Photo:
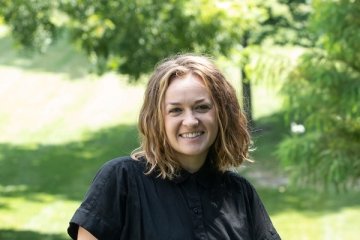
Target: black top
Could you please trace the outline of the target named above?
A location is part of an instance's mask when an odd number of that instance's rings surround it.
[[[68,231],[69,235],[75,240],[79,225],[86,229],[100,240],[189,240],[193,239],[224,240],[230,239],[234,240],[267,239],[276,240],[280,238],[273,226],[267,213],[260,199],[255,190],[249,182],[237,174],[229,171],[221,173],[214,169],[208,160],[199,171],[193,174],[183,170],[179,176],[172,180],[165,180],[152,175],[145,175],[146,167],[145,161],[137,161],[127,157],[112,160],[106,163],[97,174],[81,205],[72,217]]]

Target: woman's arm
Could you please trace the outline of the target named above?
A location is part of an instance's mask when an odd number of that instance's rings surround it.
[[[80,226],[79,226],[77,238],[79,240],[97,240],[92,234],[85,229]]]

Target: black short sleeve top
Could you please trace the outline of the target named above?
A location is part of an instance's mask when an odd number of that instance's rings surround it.
[[[182,171],[177,178],[171,180],[159,178],[152,174],[148,175],[144,174],[146,170],[146,160],[134,160],[129,157],[122,157],[107,162],[98,172],[83,201],[70,221],[68,233],[75,240],[80,225],[99,239],[112,240],[186,240],[197,239],[206,240],[249,240],[253,239],[260,240],[275,240],[280,239],[257,193],[250,183],[236,173],[229,171],[222,173],[213,168],[211,162],[207,161],[198,172],[192,174],[186,171]]]

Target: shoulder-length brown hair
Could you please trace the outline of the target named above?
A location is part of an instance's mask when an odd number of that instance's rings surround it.
[[[172,79],[182,76],[189,73],[199,76],[203,81],[211,96],[215,106],[217,119],[219,126],[219,131],[215,141],[211,147],[208,154],[212,162],[218,170],[224,171],[232,167],[237,167],[245,160],[247,160],[250,142],[250,137],[247,128],[247,122],[245,117],[240,108],[235,90],[225,78],[209,57],[198,55],[188,54],[184,54],[165,59],[157,65],[146,87],[144,101],[140,112],[138,125],[141,136],[141,143],[140,147],[132,152],[132,157],[138,159],[144,156],[149,166],[147,173],[155,172],[163,178],[167,178],[171,179],[177,174],[180,167],[179,162],[175,159],[173,150],[170,145],[166,136],[164,124],[163,111],[163,105],[165,93]]]

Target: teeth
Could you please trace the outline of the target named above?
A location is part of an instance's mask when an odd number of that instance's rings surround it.
[[[203,133],[199,132],[190,132],[192,133],[187,133],[181,134],[182,137],[187,138],[194,138],[201,135]]]

